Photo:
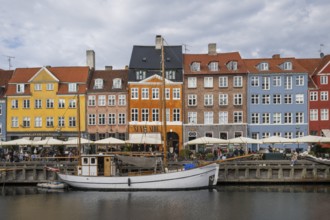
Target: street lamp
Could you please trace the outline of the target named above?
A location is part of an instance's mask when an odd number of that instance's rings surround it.
[[[300,136],[300,127],[298,126],[296,126],[296,138],[299,138]],[[300,151],[299,148],[299,140],[298,142],[297,150],[298,152],[297,151],[298,155]]]

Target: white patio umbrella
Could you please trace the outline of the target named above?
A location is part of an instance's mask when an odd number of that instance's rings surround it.
[[[319,141],[322,143],[330,143],[330,137],[321,137],[323,138]]]
[[[293,139],[292,140],[296,143],[316,143],[321,142],[321,141],[323,137],[319,136],[309,135],[301,137],[300,137]]]
[[[294,140],[292,139],[282,137],[278,136],[272,136],[267,138],[261,139],[262,143],[267,144],[267,143],[271,144],[282,143],[294,143]]]
[[[33,145],[64,145],[64,141],[60,140],[50,137],[51,138],[47,138],[43,140],[33,142]]]
[[[95,141],[94,143],[97,144],[110,145],[114,145],[125,144],[125,141],[115,138],[111,137],[110,137],[108,138],[107,138]]]
[[[19,139],[12,140],[10,141],[2,142],[3,147],[4,146],[15,145],[32,145],[33,143],[33,141],[25,138],[21,138]]]
[[[262,141],[258,139],[254,139],[246,137],[237,137],[235,138],[229,139],[228,142],[234,144],[262,144]]]
[[[64,145],[78,145],[79,139],[77,138],[76,138],[66,141],[63,142]],[[90,140],[88,140],[90,139],[80,138],[80,144],[92,144],[95,142]]]
[[[217,138],[207,137],[201,137],[187,142],[184,144],[188,145],[205,144],[228,144],[228,140],[221,139]]]
[[[137,138],[133,138],[125,141],[125,143],[132,144],[161,144],[162,142],[162,140],[158,139],[159,138],[148,137],[144,135],[142,136]]]

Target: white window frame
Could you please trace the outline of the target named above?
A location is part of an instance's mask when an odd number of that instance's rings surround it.
[[[131,88],[131,99],[137,100],[138,98],[139,100],[139,92],[138,88]]]
[[[213,94],[204,94],[204,106],[213,106]]]
[[[116,106],[116,95],[108,95],[108,106]]]
[[[195,94],[188,94],[188,106],[197,106],[197,95]]]
[[[149,98],[149,88],[142,88],[141,91],[141,99],[144,100],[148,100]]]
[[[228,76],[220,76],[219,79],[219,88],[227,88],[228,86]]]
[[[89,95],[88,98],[88,106],[96,106],[96,96],[94,95]]]
[[[188,112],[188,124],[197,124],[197,112]]]
[[[219,124],[228,124],[228,111],[220,111],[219,114]]]
[[[106,95],[98,95],[98,106],[106,106]]]
[[[160,96],[159,92],[159,88],[152,88],[152,100],[159,100]]]
[[[310,109],[310,115],[309,120],[312,121],[318,121],[318,109]]]
[[[213,116],[213,111],[209,111],[211,112],[204,112],[204,124],[213,124],[214,117]]]
[[[213,77],[204,77],[204,88],[213,88]]]
[[[243,87],[243,77],[241,76],[234,76],[233,79],[233,86],[236,87]]]
[[[197,77],[188,77],[188,88],[197,88]]]

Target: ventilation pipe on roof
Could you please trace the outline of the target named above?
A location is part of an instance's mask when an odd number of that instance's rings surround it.
[[[87,50],[86,53],[86,65],[90,67],[90,69],[95,69],[95,54],[94,50]]]
[[[155,49],[160,50],[162,46],[163,43],[163,39],[161,35],[156,35],[156,40]]]
[[[208,46],[208,54],[211,55],[216,55],[217,54],[216,49],[216,43],[209,43]]]
[[[320,53],[320,58],[323,58],[325,56],[323,52]]]

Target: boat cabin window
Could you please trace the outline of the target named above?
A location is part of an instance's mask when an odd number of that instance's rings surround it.
[[[86,165],[88,164],[88,158],[83,158],[83,164]]]

